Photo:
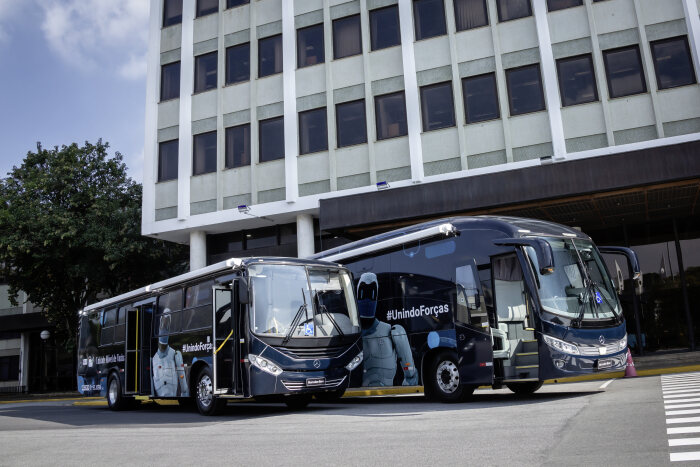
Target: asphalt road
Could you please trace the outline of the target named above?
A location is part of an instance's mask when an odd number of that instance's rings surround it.
[[[700,445],[669,446],[669,437],[689,439],[692,435],[670,435],[666,427],[700,426],[686,421],[667,425],[661,376],[643,378],[547,385],[530,397],[515,396],[507,390],[478,390],[470,402],[455,404],[430,403],[417,396],[345,399],[333,404],[313,404],[303,411],[294,412],[279,404],[230,403],[224,415],[206,418],[175,406],[148,405],[129,412],[111,412],[104,406],[74,406],[72,401],[0,404],[0,465],[169,465],[441,465],[633,465],[637,466],[684,465],[670,460],[673,452],[700,452]],[[664,378],[664,384],[675,390],[684,383]],[[700,465],[700,459],[687,464]]]

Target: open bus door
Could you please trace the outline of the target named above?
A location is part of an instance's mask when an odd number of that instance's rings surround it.
[[[213,353],[214,394],[224,394],[228,393],[241,394],[240,368],[240,347],[239,342],[241,338],[239,323],[240,319],[237,280],[234,280],[231,287],[214,286],[213,294]]]
[[[125,394],[150,394],[150,335],[153,307],[153,303],[139,304],[133,308],[126,309],[125,369]]]

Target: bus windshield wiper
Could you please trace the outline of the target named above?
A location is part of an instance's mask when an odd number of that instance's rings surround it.
[[[585,314],[585,310],[586,302],[590,301],[590,297],[591,283],[586,279],[583,280],[586,281],[584,288],[585,288],[585,292],[580,295],[581,302],[579,306],[578,317],[573,321],[576,323],[576,327],[581,327],[582,325],[583,318]]]
[[[340,335],[340,336],[344,336],[344,333],[340,327],[335,320],[331,313],[328,311],[326,306],[320,303],[319,299],[318,306],[318,311],[321,313],[326,314],[334,328],[337,330]]]
[[[301,292],[302,290],[303,304],[299,308],[295,315],[289,330],[285,336],[282,342],[283,345],[287,343],[292,336],[301,318],[303,312],[307,312],[308,311],[304,290],[302,287]]]
[[[620,321],[620,316],[615,310],[616,306],[610,302],[603,292],[603,290],[597,282],[593,281],[591,281],[592,286],[599,295],[603,298],[613,314],[616,319],[616,320]]]

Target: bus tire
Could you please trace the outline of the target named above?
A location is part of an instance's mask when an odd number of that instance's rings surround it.
[[[456,402],[462,400],[463,396],[465,392],[469,393],[461,383],[457,363],[455,352],[445,351],[438,354],[432,359],[432,363],[429,367],[426,382],[427,393],[431,399],[443,402]]]
[[[222,409],[226,401],[218,398],[213,393],[213,380],[210,368],[207,366],[202,368],[197,377],[196,382],[194,398],[196,403],[197,409],[201,415],[210,416],[217,414]]]
[[[533,382],[525,382],[507,383],[506,386],[514,393],[520,395],[527,395],[532,394],[536,391],[542,386],[543,382],[539,381]]]
[[[107,386],[107,396],[106,394],[109,409],[115,411],[123,410],[129,408],[132,398],[128,399],[123,395],[118,375],[114,372],[109,375]]]
[[[312,395],[301,394],[299,395],[294,395],[288,396],[284,398],[284,402],[287,406],[289,408],[293,410],[300,410],[308,406],[312,399]]]

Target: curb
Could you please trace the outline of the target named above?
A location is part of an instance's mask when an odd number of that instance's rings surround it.
[[[92,399],[102,399],[98,397],[70,397],[68,398],[50,398],[34,399],[16,400],[0,401],[0,404],[11,404],[24,403],[43,402],[66,401],[80,401]]]
[[[544,384],[562,383],[600,380],[604,380],[624,377],[625,371],[616,371],[618,372],[602,373],[588,375],[564,378],[546,380]],[[637,369],[637,376],[656,376],[666,374],[680,373],[696,371],[700,371],[700,365],[690,365],[686,366],[641,370]]]

